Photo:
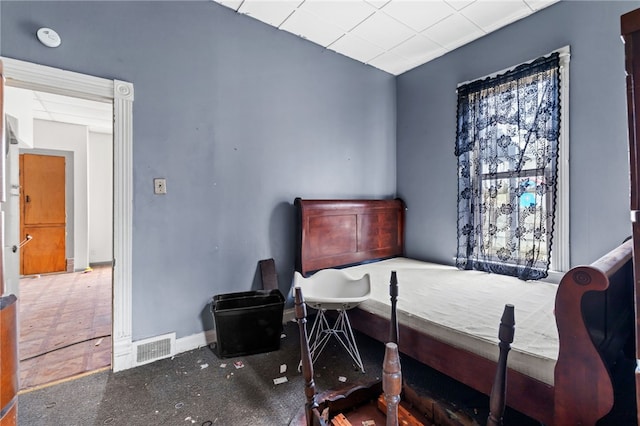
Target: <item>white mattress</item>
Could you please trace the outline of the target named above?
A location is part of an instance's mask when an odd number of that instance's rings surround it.
[[[369,272],[371,278],[371,298],[358,307],[389,319],[390,313],[389,284],[391,271],[397,271],[399,293],[397,307],[398,321],[402,324],[423,331],[451,345],[459,347],[495,361],[498,359],[498,331],[500,320],[505,304],[513,304],[515,308],[515,337],[508,360],[509,367],[553,386],[555,364],[557,359],[559,343],[554,313],[555,297],[558,285],[539,281],[526,282],[516,278],[476,271],[461,271],[454,267],[402,258],[388,260],[346,268],[346,272],[356,279]]]

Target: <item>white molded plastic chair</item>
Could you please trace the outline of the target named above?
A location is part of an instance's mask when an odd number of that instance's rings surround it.
[[[318,311],[309,336],[310,355],[314,364],[332,335],[338,340],[349,354],[360,370],[364,373],[364,367],[355,340],[346,310],[354,308],[360,303],[368,299],[370,295],[370,278],[368,273],[362,277],[355,279],[342,270],[332,269],[324,269],[305,279],[297,270],[294,276],[294,287],[301,288],[306,305]],[[331,326],[325,314],[327,310],[334,310],[338,312],[338,316],[335,322]]]

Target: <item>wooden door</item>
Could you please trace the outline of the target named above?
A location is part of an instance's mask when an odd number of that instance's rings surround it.
[[[66,246],[65,177],[65,157],[30,154],[21,154],[20,160],[21,212],[21,236],[24,241],[31,236],[30,241],[21,248],[21,275],[55,272],[61,272],[66,270]]]
[[[637,116],[640,111],[640,58],[640,8],[621,16],[621,31],[625,45],[625,60],[627,92],[628,120],[630,172],[630,203],[633,245],[633,260],[635,292],[636,326],[636,359],[640,360],[640,223],[640,121]],[[640,407],[640,370],[636,368],[636,395],[637,407]],[[637,411],[638,422],[640,425],[640,415]]]

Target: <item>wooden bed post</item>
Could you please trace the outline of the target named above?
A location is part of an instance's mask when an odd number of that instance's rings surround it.
[[[305,383],[305,393],[306,399],[305,408],[306,426],[314,426],[314,410],[317,410],[318,406],[316,399],[315,383],[313,377],[314,375],[306,328],[306,308],[301,289],[297,286],[294,290],[294,298],[296,319],[298,323],[300,337],[302,370]]]
[[[392,271],[390,281],[390,294],[391,308],[390,329],[389,342],[395,343],[397,346],[398,342],[398,333],[397,309],[398,283],[397,278],[396,271]]]
[[[515,324],[514,313],[514,306],[510,304],[506,304],[504,309],[499,329],[499,347],[500,351],[496,373],[490,396],[490,411],[486,426],[497,426],[503,424],[503,418],[506,402],[506,383],[507,357],[514,339]]]
[[[402,388],[402,380],[400,363],[397,344],[390,342],[385,344],[385,353],[383,365],[383,378],[382,378],[384,397],[387,406],[386,415],[386,426],[398,426],[398,407],[400,400],[400,396]]]

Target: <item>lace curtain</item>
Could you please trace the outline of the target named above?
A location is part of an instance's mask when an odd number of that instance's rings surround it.
[[[558,145],[560,120],[559,77],[559,54],[553,54],[493,78],[473,82],[458,88],[457,135],[455,154],[458,159],[458,233],[457,266],[462,269],[475,269],[515,276],[526,280],[546,277],[548,273],[553,230],[556,193]]]

